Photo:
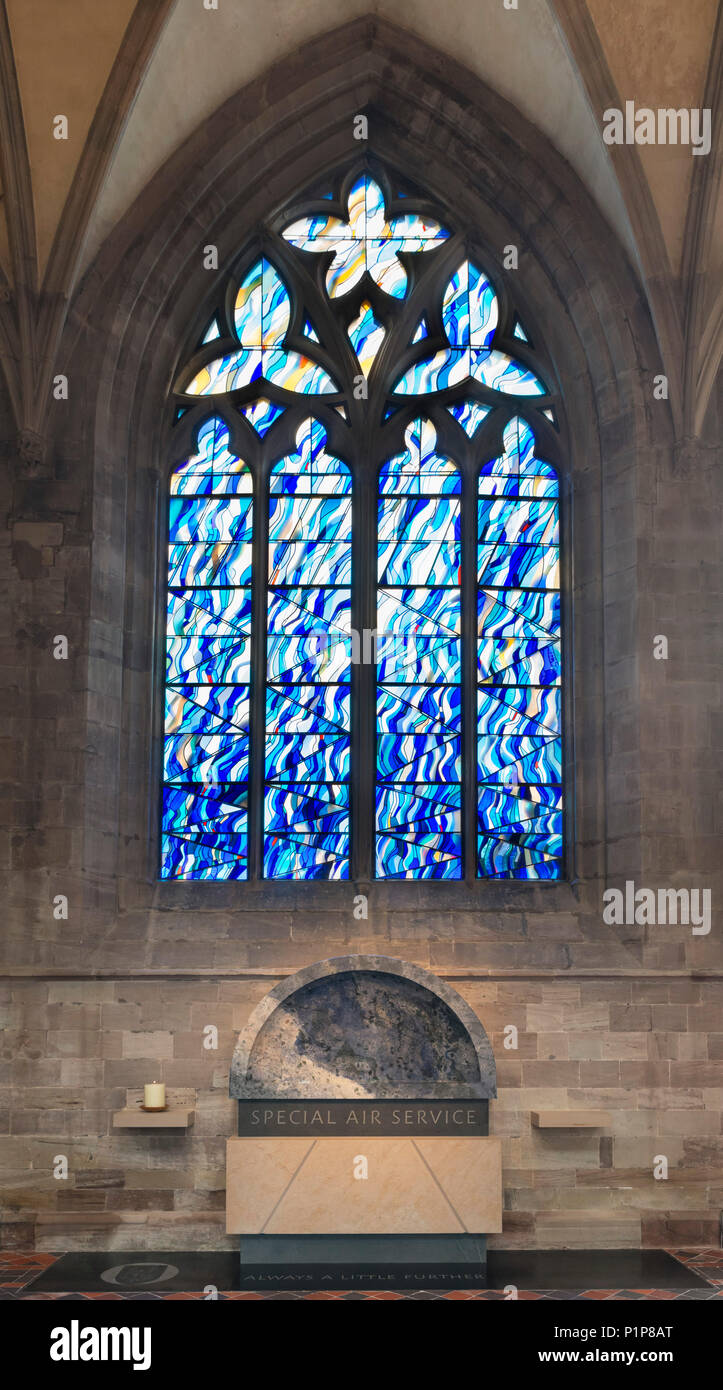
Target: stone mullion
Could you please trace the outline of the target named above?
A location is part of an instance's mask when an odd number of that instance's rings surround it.
[[[375,628],[376,598],[376,460],[367,434],[363,456],[358,462],[354,484],[352,562],[353,587],[352,606],[352,623],[357,635],[354,643],[356,659],[352,667],[352,837],[351,876],[356,881],[373,879],[374,847],[374,813],[376,750],[375,711],[376,711],[374,645],[364,641],[364,632]]]
[[[476,874],[477,848],[477,752],[476,748],[477,662],[477,479],[475,468],[468,468],[463,471],[461,505],[461,643],[462,665],[461,675],[462,695],[462,870],[467,883],[474,884]]]
[[[263,851],[265,759],[266,681],[266,631],[268,596],[268,465],[256,480],[254,503],[254,519],[252,549],[252,613],[250,703],[250,761],[248,791],[248,876],[250,880],[263,878]]]

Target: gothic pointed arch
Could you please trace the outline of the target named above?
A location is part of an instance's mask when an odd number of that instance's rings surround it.
[[[650,417],[641,367],[661,369],[653,328],[631,261],[575,175],[541,132],[483,83],[421,43],[376,21],[348,26],[277,64],[223,105],[159,171],[101,249],[71,305],[63,344],[69,369],[87,380],[87,410],[72,397],[62,419],[63,447],[87,462],[94,579],[89,603],[90,641],[84,684],[92,733],[82,751],[87,790],[78,807],[85,867],[76,889],[85,902],[190,910],[201,962],[210,942],[224,961],[229,930],[250,934],[242,959],[253,960],[271,911],[350,911],[348,880],[305,882],[302,909],[296,883],[261,878],[261,788],[250,795],[249,879],[239,883],[160,879],[158,792],[162,771],[169,470],[196,454],[202,422],[219,413],[230,427],[230,448],[265,488],[272,464],[295,453],[299,424],[311,413],[325,425],[328,452],[351,466],[348,425],[331,393],[289,402],[263,437],[237,407],[228,412],[220,395],[179,398],[182,373],[219,355],[210,338],[221,284],[238,283],[264,251],[282,278],[318,287],[325,259],[286,242],[281,227],[304,216],[311,191],[321,199],[360,163],[353,116],[369,112],[368,157],[416,190],[441,225],[464,229],[471,263],[485,270],[507,310],[506,283],[516,307],[505,321],[508,357],[537,363],[536,375],[556,399],[514,397],[509,414],[533,424],[536,457],[558,472],[561,548],[560,583],[565,671],[563,779],[567,792],[562,879],[501,881],[477,876],[474,819],[465,820],[464,878],[443,887],[477,932],[502,932],[504,960],[528,953],[526,911],[560,912],[587,961],[603,949],[585,937],[609,854],[631,878],[638,872],[640,804],[627,799],[639,755],[626,738],[627,705],[618,698],[620,670],[635,670],[641,617],[622,558],[643,564],[644,554],[629,548],[662,451],[668,416]],[[379,286],[366,280],[372,317],[357,306],[355,329],[374,353],[375,385],[393,395],[377,428],[389,437],[373,468],[405,451],[405,429],[415,418],[431,418],[443,458],[466,449],[489,462],[504,457],[504,424],[498,410],[485,418],[484,383],[467,393],[466,428],[439,401],[392,392],[384,357],[391,337],[375,299]],[[368,898],[370,926],[354,931],[396,933],[396,924],[422,911],[431,931],[444,933],[438,883],[418,881],[404,911],[393,878],[373,879],[375,816],[360,822],[348,872],[357,892]],[[452,237],[419,259],[438,259],[437,323],[410,322],[399,378],[442,342],[444,292],[463,255],[446,264]],[[336,379],[320,322],[307,334],[303,317],[286,345]],[[371,550],[377,508],[376,473],[369,469],[352,546]],[[474,611],[474,509],[467,508],[467,612]],[[352,624],[361,633],[376,626],[373,584]],[[564,969],[569,947],[554,936],[534,949]],[[238,401],[267,422],[279,406],[270,385],[262,394],[270,406]],[[373,807],[373,762],[360,769],[368,807]],[[108,768],[118,764],[122,774],[119,794],[108,795]],[[218,276],[204,267],[204,246],[218,248]],[[366,702],[367,746],[374,735],[374,698]],[[347,365],[355,359],[349,320],[343,327]],[[626,614],[622,635],[603,618],[620,610]],[[250,760],[250,783],[263,767],[263,747]],[[605,962],[628,948],[611,939],[605,943]],[[504,264],[509,246],[519,248],[518,272]],[[464,465],[464,486],[477,497],[477,480]],[[469,674],[464,707],[474,708],[474,680]],[[260,612],[251,625],[259,643],[265,632]],[[473,755],[469,740],[462,755],[466,773]]]
[[[172,470],[169,495],[167,649],[161,877],[172,879],[377,879],[556,878],[562,877],[562,751],[558,483],[555,469],[539,457],[535,429],[556,419],[557,398],[509,281],[486,271],[471,229],[456,210],[440,207],[393,167],[369,156],[337,171],[262,226],[219,287],[205,331],[174,382],[177,414],[195,429],[196,451]],[[370,545],[360,543],[369,501],[373,509]]]

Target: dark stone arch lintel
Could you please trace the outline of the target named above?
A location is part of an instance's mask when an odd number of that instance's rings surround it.
[[[496,1071],[491,1045],[484,1028],[472,1009],[450,985],[418,966],[386,956],[354,955],[333,958],[308,966],[276,985],[258,1006],[237,1041],[230,1072],[230,1096],[241,1100],[264,1099],[486,1099],[496,1096]]]

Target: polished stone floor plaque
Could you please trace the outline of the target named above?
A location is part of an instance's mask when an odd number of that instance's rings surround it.
[[[640,1290],[697,1291],[698,1296],[716,1296],[710,1284],[691,1268],[663,1250],[490,1251],[485,1265],[483,1246],[467,1237],[448,1238],[398,1237],[395,1241],[397,1263],[389,1263],[389,1246],[383,1238],[371,1237],[356,1239],[351,1263],[347,1243],[343,1238],[319,1237],[269,1239],[241,1236],[241,1267],[238,1252],[140,1251],[73,1252],[54,1258],[49,1268],[31,1278],[23,1289],[17,1289],[15,1271],[9,1297],[111,1293],[123,1297],[159,1297],[185,1292],[200,1295],[211,1286],[220,1291],[244,1289],[288,1290],[341,1289],[502,1289],[512,1284],[520,1290],[548,1291],[550,1297],[565,1290]]]

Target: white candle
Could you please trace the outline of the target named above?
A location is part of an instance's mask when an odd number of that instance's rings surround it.
[[[144,1105],[148,1108],[160,1108],[165,1107],[166,1103],[165,1084],[156,1082],[144,1085]]]

